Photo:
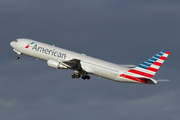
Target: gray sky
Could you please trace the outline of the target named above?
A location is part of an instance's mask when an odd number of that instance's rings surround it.
[[[132,0],[52,0],[0,0],[0,38],[1,42],[0,47],[1,51],[0,84],[0,119],[5,120],[57,120],[61,119],[66,120],[95,120],[93,119],[104,120],[117,120],[121,119],[132,120],[136,119],[141,120],[179,120],[180,116],[179,112],[180,110],[180,91],[179,68],[180,22],[180,4],[179,0],[150,0],[148,1]],[[141,63],[162,50],[168,50],[172,52],[154,78],[158,80],[163,79],[172,80],[169,82],[163,82],[157,85],[141,85],[120,83],[92,76],[90,81],[86,81],[79,79],[70,79],[74,71],[68,70],[58,70],[47,67],[45,61],[38,60],[22,55],[19,61],[15,59],[16,53],[12,51],[9,43],[18,38],[29,38],[64,48],[118,64],[133,64],[137,65]]]

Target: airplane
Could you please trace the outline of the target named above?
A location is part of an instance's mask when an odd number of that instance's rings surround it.
[[[120,65],[109,62],[95,58],[89,56],[64,49],[57,47],[53,45],[50,45],[30,39],[24,38],[19,38],[14,41],[10,42],[11,47],[12,45],[13,51],[17,53],[16,59],[19,59],[21,54],[22,54],[42,60],[47,61],[47,66],[57,69],[69,69],[74,70],[74,75],[73,73],[72,78],[80,78],[89,80],[90,78],[89,74],[90,74],[107,79],[119,82],[129,83],[146,84],[158,84],[158,81],[154,79],[153,78],[156,73],[162,64],[171,52],[164,50],[147,60],[138,66],[130,65]]]

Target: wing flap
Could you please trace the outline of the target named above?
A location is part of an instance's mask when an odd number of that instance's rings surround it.
[[[73,68],[71,69],[76,68],[81,68],[81,66],[80,61],[82,60],[75,59],[71,59],[73,60],[66,61],[62,61],[62,64],[68,67],[69,68]]]

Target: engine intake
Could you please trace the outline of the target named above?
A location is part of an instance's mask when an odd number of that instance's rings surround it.
[[[57,69],[67,69],[67,67],[63,65],[63,64],[58,61],[54,59],[48,59],[47,62],[47,66]]]

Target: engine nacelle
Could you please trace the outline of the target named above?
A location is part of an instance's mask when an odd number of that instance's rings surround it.
[[[67,67],[63,65],[58,61],[54,59],[48,59],[47,62],[47,66],[57,69],[67,69]]]

